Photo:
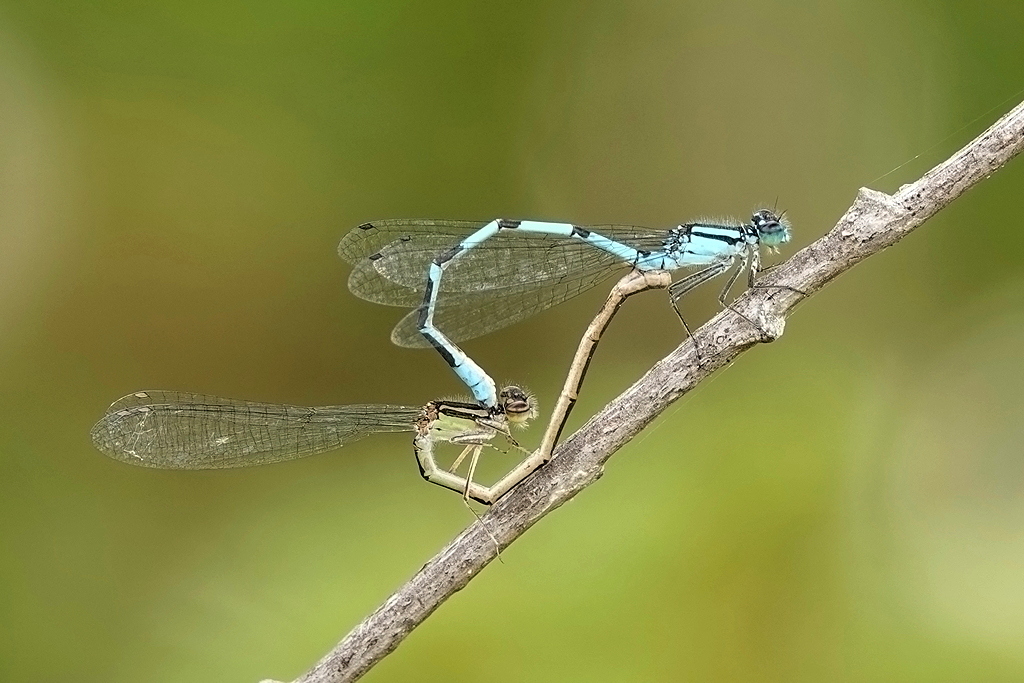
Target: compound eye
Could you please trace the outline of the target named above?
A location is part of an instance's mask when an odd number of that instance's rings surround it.
[[[753,221],[754,225],[758,228],[766,228],[779,225],[779,221],[775,214],[769,210],[763,209],[755,213]]]
[[[509,386],[501,390],[500,397],[507,400],[520,401],[525,401],[527,397],[524,391],[518,387],[514,386]]]

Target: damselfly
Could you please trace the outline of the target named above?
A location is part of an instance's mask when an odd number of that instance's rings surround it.
[[[497,409],[486,409],[477,404],[435,400],[423,407],[377,404],[305,407],[238,400],[171,391],[146,391],[133,393],[114,402],[90,432],[95,448],[112,458],[135,465],[167,469],[215,469],[251,466],[295,459],[336,449],[376,432],[414,432],[414,450],[424,479],[489,505],[497,497],[491,489],[472,482],[480,452],[500,433],[513,447],[522,450],[511,435],[509,425],[524,425],[537,414],[534,398],[515,385],[503,388]],[[441,441],[466,447],[449,470],[442,469],[435,460],[434,446]],[[453,473],[467,455],[471,456],[468,475],[464,478]]]
[[[728,293],[745,268],[748,272],[748,285],[753,287],[760,267],[760,246],[773,251],[790,239],[790,227],[784,216],[767,209],[759,209],[747,224],[734,221],[700,221],[660,230],[634,226],[608,225],[585,227],[572,224],[498,219],[487,223],[441,220],[384,220],[360,225],[341,240],[338,253],[355,266],[349,278],[349,288],[362,299],[388,305],[416,308],[397,324],[390,338],[396,345],[410,347],[434,346],[484,407],[498,405],[494,381],[454,343],[503,328],[580,294],[621,270],[670,271],[688,267],[701,268],[668,286],[670,302],[689,333],[677,303],[690,290],[734,268],[718,299],[725,306]]]

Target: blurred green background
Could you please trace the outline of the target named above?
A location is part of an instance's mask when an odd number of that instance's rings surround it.
[[[528,218],[667,226],[703,215],[747,216],[757,204],[776,202],[793,218],[796,249],[828,231],[863,184],[890,192],[947,156],[1020,100],[1024,7],[1020,0],[924,2],[336,2],[2,0],[0,9],[0,681],[249,681],[293,678],[308,667],[473,518],[456,495],[420,481],[406,434],[376,437],[329,455],[263,468],[217,472],[162,472],[121,465],[92,450],[87,431],[111,401],[132,390],[163,388],[296,404],[391,402],[413,404],[459,392],[458,382],[434,353],[393,348],[387,334],[402,313],[349,296],[335,243],[353,225],[381,217]],[[612,460],[605,479],[532,530],[365,678],[369,681],[1018,681],[1024,679],[1024,275],[1021,213],[1024,161],[1016,160],[889,252],[869,260],[799,309],[779,343],[757,349],[676,406]],[[550,408],[578,337],[603,297],[603,289],[466,347],[498,379],[523,381]],[[626,306],[598,351],[574,426],[627,386],[682,339],[663,294],[647,294]],[[686,300],[692,321],[716,311],[714,286]]]

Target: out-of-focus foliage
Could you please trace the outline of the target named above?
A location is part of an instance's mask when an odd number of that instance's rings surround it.
[[[334,244],[351,226],[376,217],[530,218],[668,225],[703,215],[737,214],[774,201],[792,217],[797,249],[829,229],[863,184],[891,191],[948,155],[1020,99],[1024,6],[1018,0],[929,2],[330,2],[6,0],[0,3],[0,653],[0,680],[184,683],[286,679],[300,673],[472,518],[457,496],[421,482],[405,435],[368,440],[335,454],[253,470],[190,473],[136,470],[94,452],[87,431],[111,401],[132,390],[163,388],[300,404],[424,401],[460,390],[437,354],[396,349],[386,342],[399,312],[353,299]],[[614,458],[603,481],[529,533],[368,676],[367,681],[1007,681],[1024,679],[1024,280],[1023,161],[1018,159],[892,250],[860,266],[799,310],[779,343],[756,350],[672,410]],[[603,295],[598,292],[466,347],[496,378],[523,381],[551,406],[575,342]],[[660,293],[629,302],[599,350],[575,418],[578,424],[680,341],[682,332]],[[695,322],[715,312],[713,287],[686,301]]]

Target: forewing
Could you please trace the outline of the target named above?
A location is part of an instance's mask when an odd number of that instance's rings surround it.
[[[147,391],[131,394],[115,402],[90,432],[97,449],[112,458],[135,465],[168,469],[215,469],[248,466],[290,460],[334,449],[372,433],[411,431],[421,408],[373,404],[338,406],[308,407],[253,402],[172,391]]]
[[[434,323],[455,341],[472,338],[510,325],[579,294],[609,276],[618,266],[629,266],[612,255],[576,239],[507,229],[451,260],[442,277]],[[422,302],[430,264],[487,222],[426,220],[389,220],[365,224],[347,234],[338,248],[342,256],[356,264],[349,278],[349,288],[357,296],[376,303],[404,307],[418,307]],[[652,251],[664,248],[667,230],[625,225],[597,225],[584,228],[640,250]],[[428,345],[418,332],[419,314],[414,310],[396,326],[391,339],[400,346],[420,347]]]
[[[507,230],[462,253],[447,266],[441,281],[439,296],[441,300],[458,293],[475,293],[496,290],[495,297],[514,289],[520,291],[546,288],[554,283],[569,280],[594,270],[612,267],[620,262],[617,257],[578,240],[548,235],[538,235]],[[359,297],[377,303],[399,306],[416,306],[422,301],[430,264],[440,255],[450,251],[453,245],[441,238],[422,236],[414,240],[393,242],[356,264],[349,278],[349,289]]]
[[[399,241],[417,243],[425,240],[433,242],[437,238],[445,245],[452,246],[465,237],[488,224],[487,220],[473,221],[438,219],[388,219],[365,223],[353,229],[343,237],[338,246],[338,254],[352,265],[379,252],[386,246]],[[606,224],[581,227],[640,249],[659,249],[664,240],[667,230],[620,224]],[[506,234],[515,231],[501,231]],[[522,237],[528,233],[518,233]]]
[[[449,244],[453,244],[485,225],[489,221],[473,221],[422,219],[389,219],[365,223],[353,229],[343,237],[338,246],[339,257],[353,264],[378,252],[385,246],[397,241],[416,241],[424,238],[441,237]]]

